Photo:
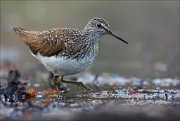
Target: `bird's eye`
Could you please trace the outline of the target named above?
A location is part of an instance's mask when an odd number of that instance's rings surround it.
[[[102,27],[102,26],[99,22],[96,26],[99,28]]]

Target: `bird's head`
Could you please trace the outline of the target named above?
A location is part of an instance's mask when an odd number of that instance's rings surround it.
[[[94,17],[96,18],[91,19],[85,27],[84,30],[89,31],[97,33],[95,34],[103,35],[107,34],[112,36],[122,41],[127,44],[129,43],[127,42],[113,33],[110,29],[110,27],[107,20],[103,19],[104,18],[100,18]]]

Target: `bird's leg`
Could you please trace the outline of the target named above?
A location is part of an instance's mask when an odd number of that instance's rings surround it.
[[[52,88],[55,88],[56,89],[58,93],[58,98],[60,96],[60,92],[58,86],[58,77],[60,76],[54,76],[54,78],[51,83]]]
[[[56,88],[57,87],[58,77],[59,76],[54,76],[54,78],[51,82],[50,84],[52,88]]]
[[[85,85],[81,82],[69,81],[63,79],[63,76],[61,76],[60,81],[63,83],[69,83],[77,85],[78,86],[77,90],[80,86],[87,90],[92,91],[92,89]]]

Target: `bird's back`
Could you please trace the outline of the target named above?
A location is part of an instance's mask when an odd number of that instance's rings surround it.
[[[21,39],[28,45],[32,53],[36,55],[38,53],[42,54],[41,55],[49,57],[55,55],[67,54],[68,56],[68,53],[75,53],[78,51],[80,51],[80,45],[77,44],[81,41],[82,35],[81,31],[80,31],[76,29],[58,28],[55,28],[48,31],[30,31],[19,28],[12,28],[19,37]],[[69,52],[67,51],[68,49],[69,51]]]

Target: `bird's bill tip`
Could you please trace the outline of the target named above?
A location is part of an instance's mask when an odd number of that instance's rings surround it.
[[[116,38],[127,44],[129,43],[126,41],[120,37],[119,37],[116,35],[112,33],[109,35],[111,35]]]
[[[119,37],[113,33],[113,32],[108,29],[104,27],[102,28],[110,35],[118,39],[127,44],[129,43],[123,39],[120,37]]]
[[[129,43],[123,39],[120,37],[119,37],[113,33],[109,30],[107,30],[108,34],[118,39],[127,44]]]

